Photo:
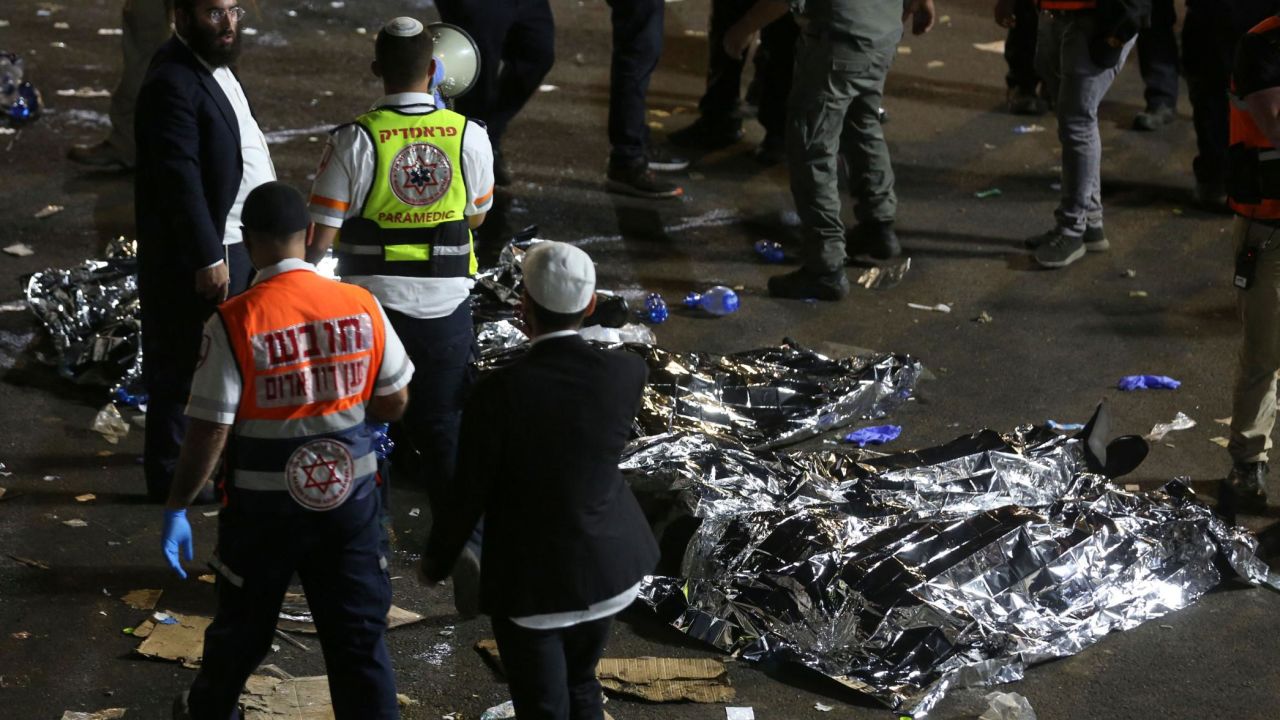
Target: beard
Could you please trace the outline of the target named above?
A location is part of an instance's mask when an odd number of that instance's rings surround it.
[[[237,27],[224,30],[209,28],[199,23],[193,22],[183,29],[183,35],[188,41],[193,51],[207,63],[215,67],[233,66],[241,53],[241,36]],[[229,37],[230,43],[223,44]]]

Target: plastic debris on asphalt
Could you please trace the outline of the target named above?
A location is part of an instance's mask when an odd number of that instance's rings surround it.
[[[509,700],[501,704],[489,708],[481,714],[480,720],[506,720],[516,717],[512,700]]]
[[[110,708],[102,710],[88,712],[84,711],[65,711],[60,720],[115,720],[125,717],[126,712],[126,708]]]
[[[857,429],[847,434],[843,438],[845,442],[856,444],[860,447],[864,447],[868,445],[881,445],[897,439],[901,435],[902,427],[894,425],[885,425]]]
[[[1046,426],[1052,430],[1059,432],[1069,432],[1082,430],[1085,426],[1080,423],[1061,423],[1054,420],[1050,419],[1046,421]]]
[[[1125,391],[1163,389],[1176,389],[1181,386],[1181,382],[1170,377],[1159,375],[1134,375],[1122,377],[1117,384],[1118,389]]]
[[[972,320],[980,324],[988,324],[993,321],[993,317],[989,313],[985,311],[981,311],[979,315]]]
[[[927,305],[915,303],[907,303],[907,307],[919,310],[932,312],[947,313],[951,313],[951,307],[946,304],[940,303],[933,305]]]
[[[1158,442],[1162,440],[1171,432],[1176,431],[1187,430],[1195,427],[1197,423],[1183,412],[1179,411],[1169,423],[1159,423],[1153,426],[1152,430],[1144,438],[1149,442]]]
[[[28,245],[24,243],[15,243],[3,248],[3,252],[7,254],[19,257],[27,257],[35,254],[33,249]]]
[[[819,702],[814,704],[814,709],[820,712],[829,712],[833,710],[834,706],[829,705]]]
[[[999,54],[1004,54],[1005,50],[1005,39],[984,43],[973,43],[973,47],[979,51],[988,52]]]
[[[754,711],[752,707],[726,707],[726,720],[755,720]]]
[[[983,199],[1002,196],[1002,192],[1000,188],[988,188],[990,189],[981,190],[974,193],[974,198]]]
[[[1036,720],[1036,715],[1027,698],[1017,693],[1000,692],[990,692],[986,697],[988,708],[979,716],[978,720]]]
[[[911,259],[907,257],[895,262],[875,265],[864,270],[853,282],[857,285],[867,289],[889,289],[898,285],[910,269],[911,265]]]
[[[34,218],[39,219],[45,219],[61,212],[64,210],[64,206],[52,204],[49,204],[34,214]]]
[[[1217,436],[1210,439],[1210,443],[1211,442],[1224,448],[1227,448],[1229,445],[1229,439],[1221,436]]]
[[[91,501],[96,499],[96,495],[92,493],[87,493],[75,497],[74,499],[78,502],[82,503]]]
[[[88,526],[88,523],[82,519],[70,519],[63,521],[62,525],[63,524],[69,527],[79,528]]]
[[[1013,133],[1019,135],[1045,132],[1046,128],[1038,124],[1032,123],[1032,124],[1016,126],[1013,130]]]
[[[107,403],[96,415],[90,429],[100,434],[109,443],[116,444],[128,435],[130,427],[113,403]]]

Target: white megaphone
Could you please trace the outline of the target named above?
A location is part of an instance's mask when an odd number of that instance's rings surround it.
[[[426,30],[432,35],[434,46],[433,55],[436,61],[436,68],[431,88],[446,98],[456,98],[466,93],[476,83],[480,70],[481,60],[478,47],[469,34],[458,26],[441,22],[426,25]]]

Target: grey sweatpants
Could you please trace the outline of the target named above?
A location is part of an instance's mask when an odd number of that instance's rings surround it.
[[[1097,113],[1099,105],[1121,69],[1134,43],[1133,38],[1122,48],[1119,62],[1111,69],[1100,68],[1092,61],[1088,50],[1096,22],[1092,13],[1082,11],[1067,13],[1042,13],[1040,17],[1036,56],[1036,68],[1051,97],[1055,98],[1059,137],[1062,149],[1061,198],[1055,213],[1057,227],[1064,235],[1081,236],[1087,227],[1099,227],[1103,222],[1100,175],[1101,147]]]
[[[136,145],[134,135],[134,119],[136,100],[151,59],[156,51],[173,34],[166,0],[125,0],[122,12],[122,39],[123,65],[119,82],[112,95],[109,112],[112,127],[108,142],[126,164],[133,166],[136,160]]]

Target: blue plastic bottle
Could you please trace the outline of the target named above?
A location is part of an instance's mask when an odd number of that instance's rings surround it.
[[[664,300],[660,294],[656,293],[651,293],[646,298],[644,308],[640,313],[642,319],[652,324],[660,324],[666,321],[669,316],[669,310]]]
[[[720,316],[731,314],[739,309],[739,298],[734,290],[722,285],[717,285],[702,293],[690,293],[685,299],[685,306],[691,309],[700,309],[713,315]]]
[[[785,258],[785,254],[781,245],[777,242],[765,240],[759,240],[754,244],[755,252],[766,262],[775,264],[783,262]]]

